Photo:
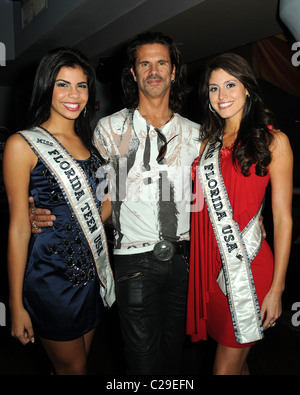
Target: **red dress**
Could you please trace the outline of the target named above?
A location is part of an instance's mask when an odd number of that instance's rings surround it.
[[[236,342],[227,298],[219,288],[216,279],[221,267],[221,259],[214,232],[212,227],[196,169],[199,159],[198,157],[193,164],[193,172],[195,204],[199,209],[192,211],[191,230],[191,251],[187,314],[187,332],[191,337],[191,341],[207,340],[207,334],[220,344],[236,348],[249,346],[249,343],[240,345]],[[248,177],[243,176],[241,172],[235,170],[232,161],[232,146],[222,148],[220,157],[221,169],[224,182],[233,211],[233,217],[242,231],[258,211],[262,203],[269,180],[269,174],[263,177],[257,176],[255,172],[255,165],[251,166]],[[264,239],[257,255],[251,264],[253,278],[258,300],[260,306],[271,285],[273,274],[273,255],[268,243]]]

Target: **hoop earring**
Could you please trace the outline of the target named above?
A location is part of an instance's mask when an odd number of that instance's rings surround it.
[[[212,107],[210,102],[209,104],[209,110],[214,113],[215,113],[215,112]]]
[[[87,112],[87,108],[85,107],[83,112],[83,116],[86,117]]]

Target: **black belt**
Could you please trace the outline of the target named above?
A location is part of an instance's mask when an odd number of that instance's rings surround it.
[[[161,261],[169,261],[174,255],[175,254],[180,254],[184,256],[185,258],[188,254],[189,250],[189,241],[186,241],[172,242],[168,240],[162,240],[155,244],[153,251],[153,256],[154,254],[155,258]]]

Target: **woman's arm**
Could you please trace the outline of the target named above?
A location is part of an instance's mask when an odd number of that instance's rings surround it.
[[[273,280],[270,289],[263,302],[262,307],[262,318],[264,321],[264,330],[268,327],[270,322],[273,323],[280,316],[282,311],[281,302],[281,297],[285,287],[285,281],[287,268],[289,260],[292,235],[292,205],[293,183],[293,156],[291,147],[287,137],[283,132],[274,131],[274,140],[271,147],[272,156],[272,160],[269,167],[271,186],[272,206],[274,233],[274,269]]]
[[[9,205],[10,219],[8,241],[8,266],[9,288],[9,301],[12,317],[12,335],[20,340],[22,344],[27,344],[29,341],[33,341],[33,332],[30,318],[23,305],[23,282],[28,250],[28,246],[31,234],[28,212],[28,193],[30,173],[36,163],[37,159],[33,152],[21,136],[17,135],[13,135],[7,141],[4,152],[3,163],[3,169],[4,181]]]

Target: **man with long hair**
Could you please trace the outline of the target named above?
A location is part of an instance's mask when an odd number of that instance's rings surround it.
[[[100,153],[108,159],[113,169],[115,190],[111,192],[113,222],[115,230],[115,240],[114,257],[116,288],[121,327],[125,345],[125,354],[131,374],[179,374],[185,331],[186,297],[187,291],[189,240],[190,166],[199,151],[199,126],[177,114],[189,89],[185,83],[181,55],[174,41],[161,33],[148,32],[137,37],[128,47],[128,62],[123,71],[122,80],[126,108],[99,121],[95,131],[95,143]]]

